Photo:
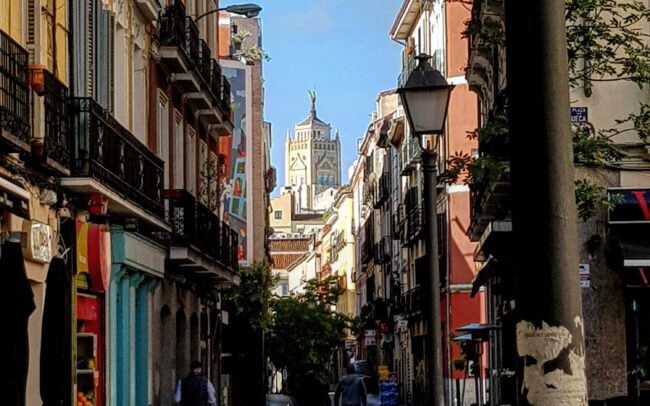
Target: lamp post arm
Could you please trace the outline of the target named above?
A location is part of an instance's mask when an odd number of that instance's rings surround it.
[[[201,19],[209,15],[226,9],[222,8],[219,8],[217,9],[211,10],[201,14],[199,16],[195,17],[194,21],[195,23],[197,22]]]

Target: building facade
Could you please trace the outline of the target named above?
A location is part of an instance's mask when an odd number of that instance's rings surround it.
[[[432,384],[426,373],[427,357],[431,356],[426,349],[426,322],[421,300],[427,300],[423,283],[428,279],[427,254],[424,248],[425,228],[424,205],[435,204],[437,208],[438,247],[441,290],[442,349],[445,396],[448,403],[463,398],[469,402],[477,402],[476,395],[482,391],[484,375],[474,368],[474,360],[466,361],[460,346],[451,338],[460,335],[458,329],[470,323],[484,323],[481,295],[476,301],[470,298],[472,281],[475,274],[473,254],[475,245],[466,234],[470,224],[470,205],[472,200],[470,190],[463,180],[438,181],[438,202],[423,202],[421,161],[419,144],[400,108],[394,116],[395,125],[388,132],[389,142],[400,156],[392,162],[399,166],[398,187],[400,198],[395,212],[392,237],[398,239],[402,250],[401,263],[397,264],[400,274],[401,304],[399,318],[399,348],[395,349],[396,354],[403,354],[398,361],[399,376],[404,380],[404,399],[416,405],[424,402],[427,387]],[[403,45],[402,54],[402,72],[398,79],[398,87],[403,86],[416,64],[416,56],[425,54],[431,56],[431,64],[454,86],[449,103],[445,133],[438,138],[436,154],[439,175],[447,170],[450,159],[456,154],[472,155],[477,147],[477,142],[466,135],[479,127],[478,117],[479,109],[477,97],[471,90],[464,75],[464,68],[468,54],[468,39],[462,34],[466,28],[465,22],[470,16],[469,10],[459,3],[410,0],[403,2],[390,31],[391,39]]]
[[[637,238],[648,226],[643,214],[647,199],[648,176],[647,153],[642,147],[642,138],[637,131],[627,131],[611,137],[612,144],[623,153],[618,159],[606,159],[605,165],[595,165],[579,157],[582,150],[579,142],[573,142],[576,186],[587,182],[605,193],[612,207],[608,209],[596,205],[592,213],[582,217],[578,224],[579,264],[575,276],[580,279],[584,327],[588,404],[646,404],[650,398],[649,375],[641,371],[648,362],[647,352],[648,334],[644,326],[647,316],[646,291],[647,244]],[[511,247],[518,236],[512,227],[509,142],[511,135],[508,130],[508,107],[505,42],[499,42],[505,35],[503,2],[478,1],[473,4],[471,23],[477,28],[471,39],[475,46],[469,56],[467,77],[472,89],[480,96],[482,128],[487,135],[492,129],[504,128],[503,136],[491,140],[479,134],[479,155],[499,163],[501,169],[483,185],[473,185],[472,222],[469,235],[477,242],[475,257],[480,266],[474,282],[474,292],[485,291],[487,322],[499,327],[490,333],[487,364],[490,402],[515,404],[521,401],[519,359],[516,352],[515,285],[515,272]],[[600,129],[614,127],[614,121],[637,110],[641,103],[648,103],[648,90],[612,75],[605,75],[602,81],[574,81],[570,90],[572,127],[574,141],[581,139],[576,134],[586,134],[593,140]],[[498,40],[490,42],[480,41],[488,33]],[[577,60],[579,66],[589,66],[584,60]]]
[[[95,405],[171,404],[176,381],[187,374],[190,360],[202,360],[208,377],[220,388],[220,342],[213,339],[221,327],[220,290],[238,282],[238,233],[219,217],[220,138],[232,134],[230,86],[217,61],[217,14],[195,21],[193,17],[218,8],[218,3],[129,1],[31,2],[3,2],[0,11],[0,79],[2,137],[0,181],[3,242],[21,241],[19,250],[3,249],[3,259],[15,264],[15,280],[29,283],[29,289],[22,290],[28,305],[9,326],[29,342],[29,358],[21,362],[26,348],[12,349],[19,356],[15,371],[24,371],[26,380],[15,385],[9,404],[76,403],[81,399]],[[265,185],[261,169],[258,183]]]
[[[333,186],[337,187],[341,185],[340,152],[340,139],[338,131],[333,139],[331,126],[318,118],[316,110],[316,96],[314,92],[310,92],[311,105],[308,117],[294,127],[294,138],[288,132],[285,142],[285,182],[284,191],[288,191],[293,194],[296,212],[318,210],[324,206],[319,202],[318,195]]]

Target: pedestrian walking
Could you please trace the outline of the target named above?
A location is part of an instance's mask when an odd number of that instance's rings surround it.
[[[190,372],[186,377],[178,381],[176,388],[174,399],[177,404],[183,406],[216,406],[216,392],[214,386],[206,377],[202,375],[202,366],[201,362],[195,360],[190,363]]]
[[[363,376],[355,373],[354,365],[350,364],[347,367],[347,375],[341,378],[337,386],[334,397],[334,406],[367,406],[367,394],[364,382],[363,381]],[[340,399],[342,403],[338,403]]]

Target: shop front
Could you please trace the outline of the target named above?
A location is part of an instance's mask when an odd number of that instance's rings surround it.
[[[111,405],[149,405],[152,401],[151,396],[152,390],[150,372],[152,365],[149,357],[152,327],[152,316],[150,312],[152,301],[152,293],[163,278],[166,252],[163,247],[139,235],[125,231],[122,227],[115,226],[110,228],[112,258],[108,299],[108,327],[109,331],[108,360],[108,380],[111,384],[108,396],[112,401]]]
[[[620,273],[624,291],[626,347],[628,387],[628,404],[639,405],[650,404],[650,237],[650,188],[610,188],[609,193],[613,208],[609,214],[608,223],[610,228],[609,244],[616,268]]]
[[[106,293],[109,286],[111,252],[110,247],[110,231],[108,226],[77,221],[76,228],[76,272],[75,284],[76,312],[75,345],[74,360],[76,381],[75,396],[78,405],[89,406],[104,406],[106,382],[105,367],[106,342],[105,325]]]

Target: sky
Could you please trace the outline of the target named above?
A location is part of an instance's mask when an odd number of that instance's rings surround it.
[[[371,114],[375,108],[376,97],[381,91],[394,88],[401,69],[401,46],[389,38],[389,31],[401,5],[402,0],[256,0],[262,8],[260,16],[262,23],[262,47],[272,59],[264,64],[265,120],[272,123],[272,163],[278,170],[278,186],[272,195],[277,195],[280,186],[284,185],[284,143],[287,130],[293,131],[294,126],[309,115],[309,90],[315,91],[318,117],[332,126],[333,134],[339,128],[341,137],[341,174],[343,183],[348,181],[347,169],[357,157],[357,140],[362,137],[370,122]]]

